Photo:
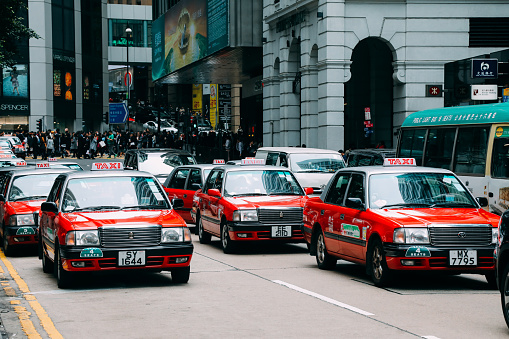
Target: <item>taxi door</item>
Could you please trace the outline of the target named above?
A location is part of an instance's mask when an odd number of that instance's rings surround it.
[[[201,214],[202,221],[204,229],[212,233],[219,235],[219,230],[220,226],[218,223],[217,210],[219,198],[211,196],[207,193],[211,189],[219,189],[221,192],[221,187],[223,175],[223,172],[219,170],[213,170],[209,175],[206,182],[204,186],[203,193],[200,198],[200,202],[199,202]]]
[[[319,212],[321,216],[321,223],[324,234],[326,248],[330,251],[340,253],[340,247],[342,246],[339,235],[341,228],[342,221],[342,216],[344,216],[344,200],[349,180],[351,173],[346,172],[336,175],[327,195],[324,203]]]
[[[58,230],[58,226],[55,222],[55,218],[58,216],[49,216],[47,213],[41,212],[41,215],[39,225],[39,236],[41,240],[43,248],[47,251],[50,257],[54,257],[55,252],[54,252],[57,239]],[[54,202],[59,209],[62,199],[61,194],[64,182],[65,181],[61,179],[57,179],[54,183],[52,188],[47,198],[47,202]]]
[[[3,173],[5,174],[1,176],[0,181],[0,193],[4,195],[4,200],[7,200],[7,188],[8,188],[11,177],[10,175]],[[9,221],[10,220],[4,220],[6,216],[5,215],[6,202],[4,201],[5,202],[0,202],[0,221],[4,221],[7,225]],[[2,231],[3,232],[3,228]],[[2,234],[3,237],[3,233]]]
[[[192,199],[194,192],[189,192],[186,188],[186,183],[190,170],[189,168],[182,168],[176,170],[173,174],[168,183],[168,187],[164,187],[164,189],[167,193],[170,199],[176,198],[184,200],[184,207],[179,210],[178,209],[179,215],[182,211],[183,217],[187,220],[191,219],[189,213],[192,207]]]
[[[365,180],[364,175],[357,173],[352,173],[345,200],[345,206],[343,209],[342,221],[339,230],[339,235],[342,240],[341,249],[341,254],[346,256],[360,259],[364,259],[366,242],[367,223],[363,220],[364,208],[358,205],[359,200],[365,207],[366,200],[365,197]]]

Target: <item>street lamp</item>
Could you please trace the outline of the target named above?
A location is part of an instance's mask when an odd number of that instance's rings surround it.
[[[132,30],[127,22],[127,26],[125,30],[127,36],[126,47],[126,75],[127,97],[127,128],[127,132],[129,132],[129,127],[130,111],[129,107],[130,97],[130,87],[132,79],[131,75],[129,73],[129,42],[132,34]]]

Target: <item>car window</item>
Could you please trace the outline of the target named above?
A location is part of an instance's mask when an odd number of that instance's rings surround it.
[[[347,188],[350,176],[350,173],[345,173],[336,176],[333,181],[325,201],[327,203],[338,205],[343,205],[344,198]]]
[[[283,153],[282,152],[279,156],[279,165],[284,167],[288,167],[287,155]]]
[[[220,192],[222,188],[223,179],[224,175],[224,172],[220,171],[218,174],[214,183],[213,188],[218,189]]]
[[[373,165],[378,166],[380,166],[384,164],[384,158],[380,155],[376,155],[374,158]]]
[[[267,156],[266,163],[266,165],[276,165],[278,160],[279,152],[269,152]]]
[[[45,199],[48,195],[54,183],[55,178],[60,174],[57,173],[46,174],[28,175],[19,176],[15,177],[12,181],[11,186],[9,190],[9,201],[13,201],[28,200],[38,199],[44,197]]]
[[[180,189],[184,189],[185,187],[186,180],[189,173],[189,169],[180,169],[176,171],[176,172],[173,176],[168,186],[169,188]]]
[[[371,163],[372,157],[368,155],[362,155],[360,154],[359,153],[357,162],[358,160],[357,166],[369,166]]]
[[[188,186],[187,189],[190,190],[196,190],[199,188],[197,187],[202,187],[202,183],[201,174],[199,169],[193,169],[190,174],[188,182]],[[200,186],[195,186],[198,185]]]
[[[352,175],[348,189],[347,198],[359,198],[364,203],[365,199],[364,198],[364,177],[360,174],[352,174]]]
[[[211,172],[207,179],[204,189],[203,188],[204,193],[207,193],[208,189],[213,188],[214,188],[213,186],[216,180],[219,171],[216,170]]]

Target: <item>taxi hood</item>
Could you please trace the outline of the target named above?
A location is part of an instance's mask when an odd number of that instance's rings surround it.
[[[275,195],[273,196],[252,196],[230,197],[224,197],[225,200],[239,208],[247,209],[251,209],[267,207],[276,207],[280,206],[289,207],[303,207],[305,200],[307,199],[306,196],[293,196],[289,195],[279,196]]]
[[[420,208],[416,209],[371,209],[370,211],[384,218],[386,218],[402,226],[413,227],[426,227],[432,224],[492,224],[493,226],[497,226],[495,215],[492,214],[481,209],[469,208]]]
[[[40,200],[24,201],[9,202],[10,205],[14,210],[16,214],[31,214],[39,211],[40,209],[41,204],[46,200],[44,199],[38,199]]]
[[[94,226],[97,227],[106,226],[115,226],[138,225],[142,226],[147,225],[166,225],[170,224],[176,226],[185,226],[185,222],[181,218],[174,210],[148,210],[142,211],[138,210],[120,211],[107,211],[79,212],[64,214],[64,216],[68,221],[72,223],[75,228],[85,228],[89,229]]]
[[[295,172],[293,173],[300,185],[304,188],[308,187],[312,187],[316,190],[318,187],[320,193],[326,185],[334,174],[333,172],[329,173],[325,172],[314,173],[304,172]]]

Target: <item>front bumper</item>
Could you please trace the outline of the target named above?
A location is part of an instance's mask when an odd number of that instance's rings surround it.
[[[79,272],[82,271],[107,271],[118,270],[141,269],[152,269],[169,270],[174,268],[190,266],[194,245],[191,243],[180,243],[178,244],[168,244],[150,247],[120,248],[100,248],[102,253],[100,257],[84,257],[82,251],[87,247],[63,246],[60,247],[60,253],[62,260],[62,266],[67,271]],[[141,266],[119,266],[119,251],[145,251],[145,265]],[[178,258],[188,258],[183,262],[177,262]]]
[[[258,223],[256,222],[243,223],[237,222],[228,222],[227,225],[230,237],[231,240],[238,241],[252,241],[263,240],[289,242],[304,242],[304,237],[302,231],[301,232],[302,223],[294,224],[277,225],[277,224],[271,225]],[[277,227],[280,226],[291,226],[292,232],[287,236],[279,237],[273,237],[272,234],[273,227]]]
[[[456,247],[437,247],[430,245],[396,245],[392,243],[385,243],[384,245],[386,260],[389,269],[397,270],[418,271],[451,271],[457,273],[487,273],[495,269],[495,264],[494,253],[495,245],[478,247],[474,246]],[[477,253],[477,265],[452,265],[449,263],[450,259],[450,251],[454,250],[475,250]],[[416,254],[415,247],[423,249]]]
[[[7,240],[9,245],[13,246],[20,245],[36,245],[38,242],[38,226],[5,226],[4,236]]]

